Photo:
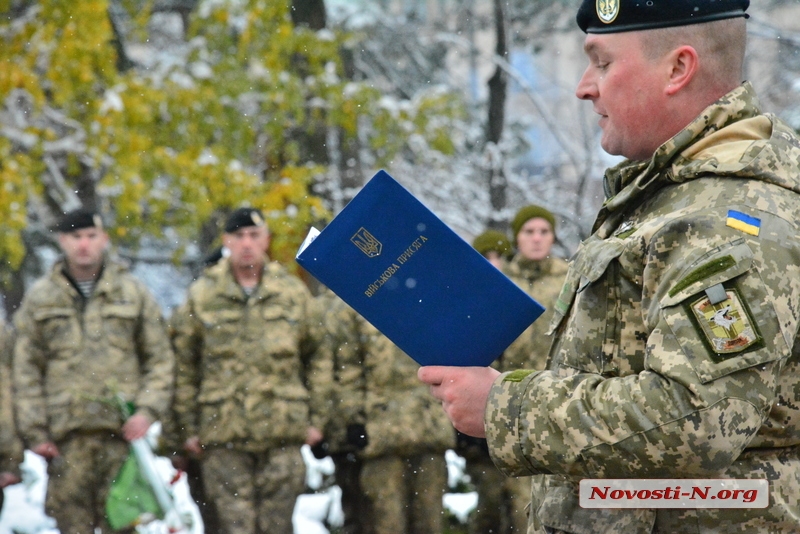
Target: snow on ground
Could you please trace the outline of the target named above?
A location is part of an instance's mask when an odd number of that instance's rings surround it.
[[[47,483],[46,464],[45,460],[31,451],[26,451],[24,461],[21,467],[23,482],[6,488],[4,507],[0,515],[0,534],[59,534],[55,521],[44,514],[44,503]],[[335,485],[324,487],[324,481],[334,475],[334,466],[331,458],[316,460],[306,445],[300,450],[307,465],[307,486],[316,492],[299,496],[293,514],[293,522],[296,534],[330,534],[324,525],[339,526],[343,523],[340,488]],[[198,508],[190,496],[186,475],[182,474],[171,487],[172,495],[178,515],[193,525],[181,531],[181,534],[203,534],[203,527]],[[473,493],[448,494],[444,495],[444,504],[460,521],[465,522],[468,515],[477,503],[477,494]],[[464,475],[464,459],[447,450],[448,482],[452,488]],[[170,519],[169,515],[165,521],[154,521],[137,529],[140,534],[168,534]],[[156,468],[164,481],[169,483],[177,474],[168,458],[156,457]]]

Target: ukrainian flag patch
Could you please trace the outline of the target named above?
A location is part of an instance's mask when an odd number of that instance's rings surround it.
[[[751,235],[758,236],[760,231],[761,221],[760,219],[735,210],[729,210],[727,216],[727,220],[726,222],[727,226],[740,230]]]

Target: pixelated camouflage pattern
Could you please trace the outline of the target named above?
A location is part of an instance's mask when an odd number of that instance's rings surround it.
[[[498,378],[491,392],[485,419],[490,450],[497,466],[511,475],[545,474],[534,483],[531,532],[547,527],[572,532],[798,532],[800,511],[795,495],[800,495],[800,401],[797,334],[800,311],[800,172],[800,142],[794,131],[773,116],[762,114],[751,86],[747,82],[704,111],[693,123],[657,150],[651,162],[624,162],[605,174],[609,196],[596,221],[593,235],[582,244],[573,258],[551,325],[555,333],[549,371],[531,373],[516,382]],[[577,487],[580,477],[653,478],[680,476],[769,478],[770,506],[765,509],[691,510],[592,510],[579,508]],[[737,290],[754,318],[763,343],[720,360],[711,350],[687,305],[717,283]],[[726,226],[727,210],[738,210],[761,220],[758,236]],[[696,280],[689,275],[709,265],[723,266]]]
[[[159,306],[145,286],[130,274],[122,264],[107,259],[91,297],[85,300],[63,273],[64,263],[57,262],[50,273],[31,286],[14,318],[17,334],[13,366],[16,414],[20,433],[28,447],[47,441],[58,441],[72,431],[119,431],[124,418],[115,399],[116,394],[134,403],[137,409],[155,421],[167,413],[172,393],[174,359]]]
[[[97,433],[71,433],[58,443],[60,456],[50,461],[48,467],[48,483],[44,510],[46,514],[56,520],[59,532],[65,534],[78,534],[100,532],[119,532],[112,530],[106,517],[105,504],[113,481],[130,452],[130,444],[119,435],[115,436]]]
[[[442,452],[455,445],[455,434],[451,424],[437,401],[430,396],[427,386],[421,383],[416,376],[419,365],[345,303],[328,290],[319,296],[320,308],[326,311],[326,353],[331,355],[333,375],[327,395],[332,409],[325,433],[336,451],[346,446],[346,425],[352,423],[362,423],[366,425],[369,444],[360,454],[364,458],[386,455],[409,455],[427,451]]]
[[[305,488],[305,466],[299,447],[283,447],[260,453],[247,452],[233,449],[217,448],[208,451],[201,465],[206,495],[215,505],[222,526],[212,534],[251,534],[256,533],[293,534],[292,516],[297,498]]]
[[[549,346],[552,340],[551,336],[547,335],[548,327],[553,315],[553,305],[557,299],[567,271],[567,262],[560,258],[552,257],[539,261],[529,260],[517,253],[503,270],[506,275],[534,299],[545,307],[545,312],[514,341],[504,352],[502,358],[498,360],[496,367],[504,372],[522,368],[539,370],[545,368]]]
[[[198,436],[205,446],[231,446],[238,450],[263,451],[285,445],[304,443],[311,420],[308,379],[316,373],[306,367],[318,344],[315,325],[311,323],[313,299],[304,283],[276,262],[267,263],[260,283],[249,298],[233,276],[228,259],[222,259],[189,287],[187,301],[176,310],[169,322],[177,360],[176,390],[174,408],[178,426],[183,438]]]
[[[501,270],[524,291],[545,307],[545,312],[514,341],[491,366],[501,371],[512,371],[516,369],[544,369],[552,337],[547,334],[549,324],[553,315],[553,306],[558,296],[568,268],[567,262],[560,258],[552,257],[538,261],[530,260],[518,253]],[[528,520],[525,509],[530,501],[531,481],[529,477],[516,478],[508,477],[496,470],[486,449],[456,451],[467,459],[466,469],[478,494],[478,504],[470,519],[469,527],[472,534],[481,534],[489,532],[525,532]]]
[[[447,487],[447,468],[443,453],[423,453],[407,456],[384,456],[365,461],[361,475],[361,481],[366,497],[363,524],[363,534],[395,534],[402,533],[425,534],[439,534],[443,532],[443,497]]]
[[[19,466],[23,459],[23,445],[16,431],[16,425],[13,412],[11,374],[11,360],[13,348],[13,332],[9,325],[0,317],[0,472],[10,472],[19,476]]]

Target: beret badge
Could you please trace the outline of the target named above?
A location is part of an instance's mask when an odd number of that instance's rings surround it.
[[[600,21],[606,24],[612,23],[617,17],[619,13],[620,4],[619,0],[596,0],[596,12]]]

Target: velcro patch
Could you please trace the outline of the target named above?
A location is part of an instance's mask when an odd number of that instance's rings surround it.
[[[748,310],[735,289],[726,289],[727,299],[715,304],[705,294],[690,305],[691,310],[707,341],[713,351],[722,359],[728,359],[731,355],[740,353],[753,346],[761,341]]]
[[[509,373],[503,378],[503,382],[520,382],[524,379],[531,374],[535,372],[534,370],[529,370],[519,369],[521,370],[516,370]]]

